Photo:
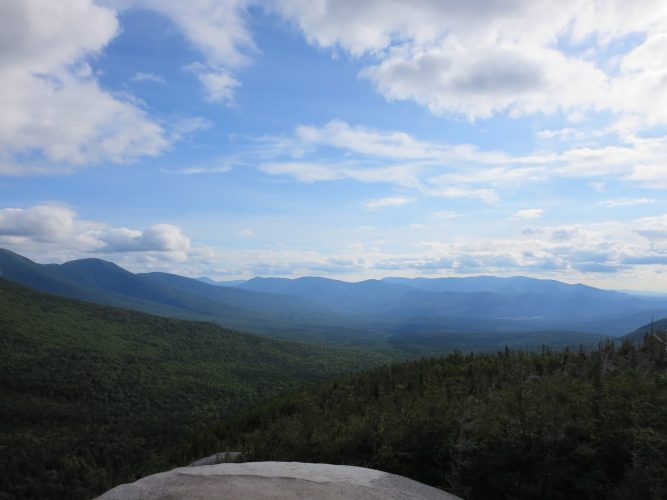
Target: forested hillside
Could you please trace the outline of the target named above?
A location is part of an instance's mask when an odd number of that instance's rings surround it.
[[[659,320],[653,321],[639,328],[631,333],[624,337],[632,341],[641,343],[646,335],[652,335],[655,333],[660,332],[667,331],[667,317]]]
[[[42,294],[0,279],[0,478],[0,498],[88,498],[116,484],[188,462],[214,450],[214,443],[198,440],[214,424],[284,390],[389,359],[372,354],[276,341],[230,331],[212,324],[174,320]]]
[[[568,499],[581,498],[646,499],[667,498],[667,355],[664,344],[652,336],[641,348],[625,341],[621,346],[606,343],[593,352],[577,351],[529,353],[507,351],[491,355],[454,355],[381,367],[359,374],[350,375],[312,389],[304,389],[264,405],[219,430],[221,450],[229,447],[245,450],[247,460],[288,460],[365,466],[403,475],[447,490],[468,499]]]

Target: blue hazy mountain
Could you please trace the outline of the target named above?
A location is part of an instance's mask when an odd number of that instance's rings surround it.
[[[83,259],[60,264],[38,264],[12,252],[0,249],[0,276],[39,290],[98,303],[118,306],[171,317],[212,321],[227,327],[284,338],[313,341],[374,344],[412,345],[419,337],[430,346],[438,336],[454,340],[459,333],[504,333],[549,332],[551,339],[557,331],[611,335],[623,335],[647,323],[653,317],[664,317],[667,312],[667,299],[642,297],[585,286],[523,277],[505,278],[490,277],[419,279],[390,278],[353,283],[320,277],[290,278],[255,278],[233,286],[211,285],[200,280],[164,273],[132,273],[110,262],[98,259]]]
[[[314,277],[292,279],[276,278],[255,278],[238,286],[242,289],[268,293],[277,293],[310,300],[345,313],[373,317],[391,324],[390,331],[501,331],[570,330],[619,335],[624,334],[649,320],[651,316],[667,313],[667,302],[664,298],[642,297],[614,291],[604,290],[580,284],[568,284],[552,280],[543,280],[524,277],[499,278],[482,276],[466,278],[391,278],[353,283]]]
[[[391,308],[398,302],[404,301],[407,295],[414,291],[409,287],[388,283],[378,280],[369,280],[353,283],[318,277],[304,277],[295,279],[275,278],[253,278],[238,286],[237,288],[259,292],[288,295],[301,298],[306,298],[318,303],[347,313],[366,314],[382,314],[387,307]]]
[[[475,292],[506,293],[518,294],[523,293],[535,293],[552,295],[565,293],[571,295],[578,294],[583,296],[603,294],[607,297],[609,293],[617,294],[621,292],[603,290],[581,284],[570,284],[548,279],[537,279],[520,276],[510,277],[478,276],[473,277],[427,278],[409,278],[393,277],[383,278],[384,282],[404,285],[428,291],[443,292],[462,292],[466,293]]]
[[[245,282],[247,280],[236,280],[216,281],[205,276],[197,277],[197,280],[210,285],[219,286],[225,286],[234,287],[239,285]]]
[[[377,328],[370,329],[363,323],[313,302],[283,295],[254,292],[236,288],[210,285],[197,280],[165,273],[132,273],[110,262],[98,259],[83,259],[60,264],[39,264],[12,252],[0,249],[0,276],[38,290],[96,303],[128,308],[149,313],[185,319],[212,321],[227,327],[284,338],[316,341],[365,342],[378,335]]]

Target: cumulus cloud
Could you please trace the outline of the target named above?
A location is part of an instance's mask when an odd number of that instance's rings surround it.
[[[0,209],[0,237],[20,237],[31,238],[37,241],[49,242],[66,240],[72,236],[74,230],[76,214],[68,207],[60,205],[38,205],[28,209],[14,208]]]
[[[64,171],[104,162],[123,163],[140,157],[160,154],[170,145],[166,131],[131,100],[124,100],[101,89],[85,60],[101,51],[118,32],[119,28],[115,12],[87,1],[67,0],[58,3],[33,0],[7,0],[0,7],[0,108],[4,111],[0,115],[0,174],[50,173]]]
[[[189,42],[203,55],[202,68],[197,74],[210,99],[228,102],[239,83],[233,72],[250,63],[257,48],[246,21],[250,8],[258,7],[277,14],[295,25],[309,43],[335,51],[343,50],[355,57],[364,56],[370,61],[361,73],[388,100],[412,100],[438,114],[451,113],[475,119],[508,112],[514,115],[565,112],[574,119],[588,112],[606,111],[631,116],[648,124],[665,123],[667,114],[662,88],[667,66],[664,55],[667,36],[667,8],[662,0],[640,0],[630,4],[622,1],[564,0],[555,4],[547,0],[531,0],[470,2],[419,0],[407,3],[397,0],[371,0],[360,3],[349,0],[271,0],[264,2],[253,0],[196,0],[186,3],[175,0],[105,0],[104,4],[119,8],[137,7],[152,10],[169,18]],[[626,42],[628,36],[638,36],[641,41],[626,46],[620,54],[605,52],[612,42]]]
[[[311,44],[330,49],[347,51],[354,56],[367,56],[371,61],[361,73],[389,100],[412,100],[438,114],[447,113],[463,115],[472,119],[488,117],[498,113],[524,114],[564,112],[575,118],[587,112],[604,110],[621,115],[631,115],[648,125],[667,121],[664,91],[660,93],[667,70],[665,51],[667,24],[667,8],[662,0],[645,0],[629,3],[620,1],[564,0],[556,4],[547,0],[533,0],[469,2],[419,0],[407,3],[396,0],[372,0],[361,3],[348,0],[273,0],[272,9],[296,25]],[[627,44],[620,54],[607,50],[613,41]],[[627,43],[627,37],[639,35],[637,43]]]
[[[187,252],[190,247],[190,240],[181,231],[178,227],[167,224],[158,224],[149,227],[142,231],[123,228],[113,228],[98,232],[94,235],[103,243],[102,247],[97,250],[100,252],[107,252],[111,253],[120,252]]]
[[[595,105],[590,99],[604,84],[605,76],[590,64],[582,61],[570,61],[556,50],[531,48],[516,44],[501,45],[494,43],[487,46],[470,49],[448,40],[437,48],[419,49],[396,49],[380,63],[363,70],[362,76],[369,79],[388,100],[412,100],[427,108],[435,114],[450,113],[466,116],[471,119],[487,118],[499,112],[509,111],[515,114],[525,114],[539,112],[551,112]],[[584,87],[578,86],[575,93],[570,82],[578,76]],[[558,101],[549,96],[558,96]]]
[[[56,204],[46,204],[25,208],[8,208],[0,209],[0,244],[32,252],[36,250],[57,247],[62,251],[68,251],[82,254],[89,253],[110,254],[132,252],[167,253],[173,257],[184,258],[190,248],[190,241],[177,226],[166,224],[155,224],[143,230],[130,229],[123,227],[112,227],[106,224],[79,218],[76,212],[64,205]]]

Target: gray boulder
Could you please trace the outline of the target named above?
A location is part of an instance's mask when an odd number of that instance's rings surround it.
[[[403,477],[375,470],[350,466],[289,462],[251,462],[247,463],[228,463],[180,468],[146,477],[133,483],[117,486],[97,498],[104,500],[185,499],[196,500],[211,499],[234,500],[305,499],[330,500],[338,499],[355,500],[453,500],[458,498],[443,491]]]

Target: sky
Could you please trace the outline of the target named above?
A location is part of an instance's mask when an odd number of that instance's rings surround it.
[[[160,271],[225,280],[263,276],[318,275],[347,280],[400,276],[525,275],[604,287],[667,292],[667,3],[662,0],[412,0],[98,0],[2,0],[0,12],[0,245],[43,263],[91,257],[107,259],[135,272]]]

